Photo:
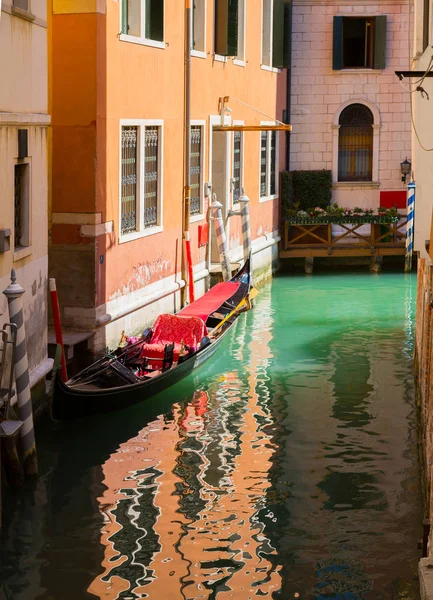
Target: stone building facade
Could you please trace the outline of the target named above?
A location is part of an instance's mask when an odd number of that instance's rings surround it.
[[[48,114],[47,7],[45,0],[6,0],[1,3],[0,18],[0,125],[0,228],[2,240],[0,250],[0,292],[8,286],[12,267],[16,270],[17,280],[25,289],[23,300],[31,383],[32,387],[41,382],[53,363],[47,357],[47,331],[48,211],[48,183],[47,138],[50,119]],[[0,325],[9,320],[6,298],[0,293]]]
[[[333,201],[348,207],[376,208],[380,205],[406,207],[406,185],[401,181],[400,163],[411,156],[411,131],[408,90],[398,80],[394,71],[408,68],[410,52],[409,4],[405,1],[365,1],[293,0],[291,108],[291,121],[292,125],[290,163],[291,170],[333,170]]]

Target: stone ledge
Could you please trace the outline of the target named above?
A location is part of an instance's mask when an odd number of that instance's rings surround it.
[[[420,596],[421,600],[433,600],[433,557],[426,558],[422,558],[418,564],[418,569],[420,588]]]

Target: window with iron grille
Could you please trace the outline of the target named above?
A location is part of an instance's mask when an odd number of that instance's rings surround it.
[[[30,246],[30,166],[26,163],[14,165],[14,244],[15,250]]]
[[[120,235],[121,241],[126,241],[162,230],[162,136],[163,128],[162,121],[149,121],[142,120],[132,123],[128,121],[121,123],[120,192]]]
[[[145,127],[144,148],[144,212],[143,210],[144,220],[143,224],[145,228],[156,225],[158,221],[158,183],[159,161],[159,127]]]
[[[260,164],[260,197],[265,197],[268,195],[267,192],[268,187],[267,182],[267,165],[268,161],[267,156],[267,132],[263,131],[261,133],[261,141]]]
[[[243,154],[243,137],[242,132],[236,130],[233,134],[233,146],[232,169],[232,203],[234,204],[238,203],[241,195],[242,187]]]
[[[373,115],[369,108],[362,104],[353,104],[348,106],[341,112],[339,120],[338,170],[338,181],[372,181],[373,149],[373,126],[374,120]]]
[[[190,165],[191,202],[190,203],[190,214],[194,215],[202,213],[202,174],[201,170],[202,158],[202,125],[191,125],[191,142]]]
[[[275,197],[278,193],[277,177],[278,169],[278,154],[277,149],[278,137],[276,131],[261,131],[261,138],[260,161],[260,198],[270,198]]]
[[[164,38],[164,0],[122,0],[121,4],[122,10],[122,34],[140,38],[143,42],[150,41],[162,43]]]
[[[139,135],[137,126],[122,127],[121,152],[122,150],[121,163],[121,233],[123,235],[137,231],[137,192],[138,176],[137,169],[138,143]]]

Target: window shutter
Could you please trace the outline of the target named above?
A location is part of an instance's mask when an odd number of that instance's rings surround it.
[[[122,34],[128,34],[128,0],[122,0]]]
[[[158,41],[163,41],[164,27],[164,0],[146,0],[145,9],[145,38]]]
[[[384,69],[386,60],[386,16],[379,16],[374,18],[374,52],[373,69]]]
[[[333,25],[333,70],[341,70],[343,65],[342,66],[343,46],[343,16],[334,16]]]
[[[215,52],[220,55],[225,56],[237,56],[238,50],[238,0],[215,0]]]
[[[284,8],[284,38],[283,61],[283,68],[290,68],[291,64],[291,43],[292,21],[292,0],[286,0]]]
[[[284,58],[284,47],[285,37],[284,18],[285,0],[274,0],[273,5],[273,21],[272,44],[272,66],[275,68],[279,68],[283,66]]]

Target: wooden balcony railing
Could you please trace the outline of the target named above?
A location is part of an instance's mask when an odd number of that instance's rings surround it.
[[[313,223],[309,224],[294,223],[286,221],[284,225],[284,234],[280,254],[280,258],[301,257],[319,257],[336,256],[343,257],[380,255],[384,256],[405,255],[405,244],[407,219],[403,218],[395,223],[367,223],[363,222],[352,224]],[[336,224],[340,229],[339,233]]]

